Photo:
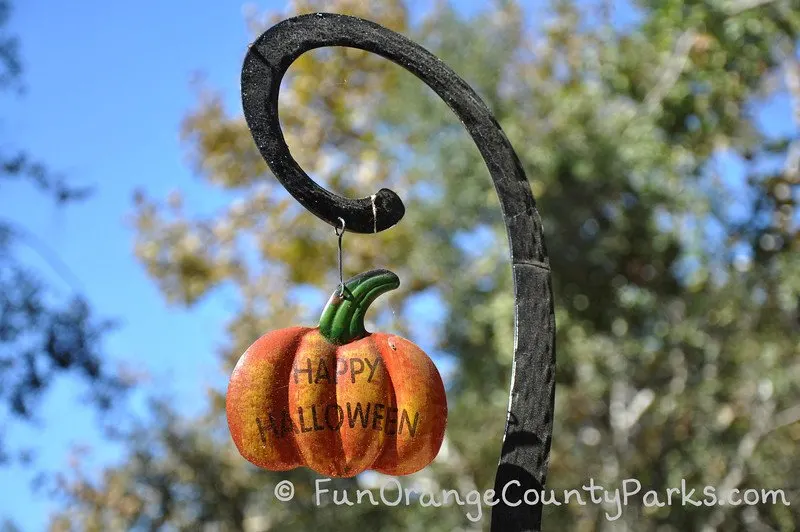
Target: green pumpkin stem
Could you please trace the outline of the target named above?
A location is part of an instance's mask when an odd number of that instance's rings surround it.
[[[340,296],[340,287],[337,287],[323,310],[320,320],[319,329],[322,335],[332,343],[338,345],[343,345],[364,337],[368,334],[364,326],[364,316],[369,306],[379,295],[399,287],[400,282],[398,276],[392,272],[384,269],[376,269],[359,274],[345,282],[343,294]]]

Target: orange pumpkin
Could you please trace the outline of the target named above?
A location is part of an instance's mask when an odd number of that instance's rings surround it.
[[[280,471],[306,466],[321,474],[333,477],[352,477],[370,468],[391,475],[406,475],[422,469],[436,457],[443,439],[447,413],[446,397],[442,379],[431,359],[416,345],[401,337],[384,333],[368,333],[364,328],[364,315],[369,305],[380,295],[399,286],[399,278],[388,270],[372,270],[346,281],[342,296],[336,290],[325,307],[318,327],[292,327],[267,333],[254,342],[242,356],[233,371],[226,396],[227,418],[233,441],[244,458],[265,469]]]

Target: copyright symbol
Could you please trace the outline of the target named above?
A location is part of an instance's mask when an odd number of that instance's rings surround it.
[[[294,497],[294,493],[295,489],[293,483],[287,480],[283,480],[276,485],[274,491],[275,498],[279,501],[284,502],[290,501]]]

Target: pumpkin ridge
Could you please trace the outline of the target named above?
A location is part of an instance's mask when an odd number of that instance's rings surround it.
[[[242,361],[258,360],[266,365],[273,366],[261,358],[261,353],[264,348],[263,341],[266,335],[260,338],[261,343],[255,343],[248,348],[237,363],[237,367],[241,367],[239,372],[234,372],[229,383],[229,392],[226,397],[226,414],[234,443],[240,453],[249,461],[260,467],[274,467],[278,470],[289,470],[303,465],[294,441],[287,442],[283,439],[274,441],[275,455],[271,457],[262,451],[266,444],[246,439],[244,426],[252,419],[243,415],[243,411],[250,410],[251,405],[259,411],[267,406],[266,397],[249,398],[252,385],[257,384],[258,366],[252,366],[246,370]],[[272,332],[282,337],[281,341],[273,343],[277,348],[277,360],[294,351],[303,335],[311,329],[307,327],[294,327]],[[279,382],[291,371],[291,364],[287,364],[285,371],[279,372]],[[236,390],[234,394],[229,394],[232,388]]]
[[[289,407],[289,399],[290,391],[293,386],[293,382],[291,378],[293,368],[297,361],[298,353],[299,348],[306,336],[314,332],[314,328],[308,328],[295,338],[293,347],[289,352],[292,357],[292,364],[289,368],[289,372],[286,376],[287,388],[286,386],[287,410]],[[292,432],[290,439],[291,445],[294,450],[298,463],[294,468],[305,466],[307,461],[300,448],[296,440],[294,432]]]
[[[386,458],[385,454],[389,449],[392,444],[395,448],[395,455],[396,453],[397,436],[395,431],[395,435],[386,434],[381,446],[380,450],[373,462],[370,468],[382,473],[391,474],[378,467],[374,465],[381,463]],[[394,382],[388,366],[384,361],[383,366],[387,381],[389,382],[388,388],[390,392],[392,401],[397,404]],[[388,335],[380,333],[371,335],[376,352],[378,352],[382,360],[385,359],[384,352],[377,341],[377,337],[386,337],[388,341]]]
[[[299,348],[307,336],[314,333],[317,330],[312,328],[305,331],[304,334],[298,336],[297,342],[292,351],[292,365],[289,367],[292,368],[296,365],[299,354],[300,356]],[[295,467],[308,467],[309,462],[302,450],[301,446],[297,442],[295,433],[292,432],[290,440],[301,462]],[[288,385],[287,388],[287,409],[291,402],[291,394],[296,393],[295,389],[296,385],[291,377],[291,370],[287,378]]]
[[[335,431],[334,440],[337,451],[335,456],[343,457],[345,456],[344,447],[341,431],[341,425],[338,430]],[[339,393],[338,384],[335,380],[332,385],[333,389],[333,394],[334,404],[339,405]],[[342,463],[340,464],[336,464],[337,472],[337,476],[341,476],[341,474],[346,474],[345,468],[346,464]],[[334,372],[338,366],[338,362],[340,354],[338,346],[334,351]]]

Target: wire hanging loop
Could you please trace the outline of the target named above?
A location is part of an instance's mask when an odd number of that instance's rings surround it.
[[[338,260],[339,284],[338,297],[344,297],[345,293],[345,286],[343,278],[343,252],[342,241],[346,225],[343,218],[339,217],[338,219],[341,223],[341,228],[338,227],[334,227],[334,231],[338,239]]]

